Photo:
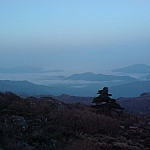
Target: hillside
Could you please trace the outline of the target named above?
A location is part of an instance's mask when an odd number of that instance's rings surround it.
[[[139,79],[144,80],[150,80],[150,74],[149,74],[145,76],[143,76]]]
[[[38,95],[42,93],[43,94],[50,94],[57,95],[61,94],[61,87],[57,87],[57,89],[56,91],[55,86],[52,86],[38,85],[31,82],[25,81],[16,81],[4,80],[0,80],[0,91],[4,92],[9,91],[13,92],[20,95],[25,95],[29,96],[32,95]]]
[[[116,99],[119,104],[126,110],[124,111],[132,114],[138,114],[142,112],[144,114],[150,113],[150,93],[143,93],[138,97],[129,97],[123,98],[125,97],[121,97],[117,99]],[[83,103],[87,105],[92,105],[92,100],[93,102],[94,97],[86,97],[72,96],[64,94],[63,95],[57,96],[51,96],[54,97],[56,99],[65,103],[75,104],[76,103]],[[113,94],[112,97],[114,97]]]
[[[105,113],[101,113],[96,109],[90,106],[83,104],[69,104],[63,103],[51,97],[43,97],[37,98],[32,96],[25,99],[23,99],[12,93],[9,92],[5,93],[0,93],[0,149],[7,150],[11,149],[14,150],[57,150],[76,150],[74,149],[83,150],[117,150],[133,150],[150,149],[150,115],[146,115],[138,116],[138,118],[124,112],[120,113],[112,110],[110,115],[106,115]]]
[[[143,64],[136,64],[134,65],[133,65],[125,67],[112,70],[114,72],[130,73],[150,73],[150,66]]]
[[[121,98],[117,99],[117,101],[121,106],[125,108],[126,111],[132,114],[137,114],[141,113],[145,114],[150,113],[150,93],[144,93],[139,96],[141,97],[126,98]]]
[[[91,105],[91,103],[93,99],[93,97],[88,97],[74,96],[63,94],[59,96],[51,96],[63,102],[68,103],[72,103],[70,104],[77,103],[82,103],[86,104]]]
[[[150,81],[137,81],[135,82],[129,83],[121,85],[115,86],[113,86],[109,88],[111,92],[112,92],[114,97],[116,98],[123,97],[136,97],[140,95],[141,93],[148,92],[150,91]]]

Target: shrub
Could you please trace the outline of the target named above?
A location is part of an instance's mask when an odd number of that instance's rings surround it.
[[[65,108],[61,108],[59,109],[58,109],[49,114],[49,119],[52,123],[57,129],[65,131],[65,132],[70,131],[90,133],[90,134],[99,133],[110,135],[117,133],[119,125],[117,121],[115,119],[105,116],[106,115],[97,114],[88,110],[84,111],[75,108],[69,109]]]

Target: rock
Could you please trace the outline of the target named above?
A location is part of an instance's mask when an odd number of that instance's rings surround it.
[[[125,130],[125,126],[121,125],[123,126],[120,126],[121,129]]]
[[[9,132],[7,131],[12,132],[15,134],[20,133],[28,129],[28,126],[24,118],[25,117],[17,116],[13,116],[15,115],[8,117],[5,119],[4,126],[5,132]]]

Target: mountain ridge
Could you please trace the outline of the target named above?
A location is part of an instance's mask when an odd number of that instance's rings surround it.
[[[82,96],[82,97],[86,96],[93,97],[98,89],[103,88],[100,84],[96,83],[94,84],[90,84],[82,88],[77,88],[71,85],[58,85],[52,86],[38,85],[31,82],[25,81],[16,81],[4,80],[0,80],[0,91],[4,92],[7,91],[13,92],[20,95],[24,94],[27,95],[38,95],[42,94],[60,96],[58,95],[65,94],[75,96]],[[125,84],[114,86],[108,87],[114,98],[125,97],[135,97],[140,95],[141,93],[148,92],[150,91],[150,81],[135,81],[137,82],[133,82]]]
[[[100,74],[102,73],[95,74],[91,72],[86,72],[84,73],[78,74],[74,74],[70,76],[66,77],[66,80],[78,80],[93,81],[105,81],[120,80],[125,80],[134,81],[138,79],[128,76],[122,76],[112,75]]]
[[[150,73],[150,66],[149,66],[145,64],[135,64],[133,65],[132,65],[125,67],[120,68],[112,70],[114,72],[130,73]]]

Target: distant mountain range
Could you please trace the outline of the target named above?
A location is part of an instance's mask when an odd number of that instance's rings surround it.
[[[49,70],[41,68],[34,67],[30,66],[17,66],[19,67],[9,68],[0,68],[0,73],[15,73],[13,74],[22,73],[39,73],[56,72],[63,72],[63,70]],[[150,66],[149,66],[145,64],[134,64],[136,65],[126,66],[128,67],[119,68],[112,70],[113,72],[130,73],[150,73]],[[103,79],[103,74],[94,74],[90,72],[85,72],[87,73],[78,74],[74,74],[69,77],[68,76],[68,80],[70,78],[76,80],[84,78],[84,80],[89,80],[89,79],[93,81],[94,80],[90,78],[95,78],[95,80],[99,80],[99,78]],[[110,78],[114,78],[113,76],[109,75],[107,75],[110,80],[113,80]],[[106,76],[105,74],[104,78],[105,80],[105,76]]]
[[[49,86],[41,85],[37,85],[31,82],[25,81],[16,81],[4,80],[0,80],[0,91],[10,91],[20,95],[39,95],[41,94],[52,95],[59,96],[57,95],[65,94],[75,96],[91,96],[89,97],[95,96],[98,90],[104,88],[102,87],[107,86],[112,94],[114,98],[123,97],[135,97],[140,95],[141,93],[146,92],[150,92],[150,81],[147,79],[150,79],[150,75],[145,76],[146,80],[142,81],[139,81],[138,79],[128,76],[107,75],[103,74],[96,74],[89,72],[85,72],[87,73],[75,74],[71,75],[66,77],[67,76],[56,76],[55,80],[61,80],[61,84],[57,83],[58,84],[51,84],[52,78],[47,76],[43,76],[42,80],[49,80]],[[17,67],[12,69],[0,68],[0,72],[7,73],[39,73],[43,71],[41,68],[27,67]],[[136,72],[136,68],[140,66],[139,72],[143,71],[142,70],[141,68],[145,68],[145,69],[150,67],[146,65],[137,64],[132,66],[126,67],[124,69],[129,72],[129,70],[134,69],[131,71]],[[49,71],[53,71],[51,70],[46,70]],[[58,70],[53,70],[56,71],[60,71]],[[148,69],[147,70],[148,73]]]
[[[137,81],[135,82],[130,83],[114,86],[110,87],[109,89],[115,98],[116,97],[134,97],[138,96],[142,93],[145,92],[150,92],[150,81]]]
[[[0,73],[4,73],[17,74],[32,73],[41,73],[56,72],[61,72],[64,70],[47,70],[40,68],[33,67],[29,66],[25,66],[21,67],[17,66],[19,67],[9,68],[0,68]]]
[[[136,64],[134,65],[133,65],[125,67],[112,70],[114,72],[130,73],[150,73],[150,66],[143,64]]]
[[[53,93],[51,94],[55,94],[54,95],[58,93],[59,94],[57,90],[55,93],[55,89],[56,88],[42,85],[37,85],[33,83],[26,81],[16,81],[4,80],[0,80],[0,91],[5,92],[5,91],[9,91],[20,95],[27,95],[25,96],[32,95],[47,94]]]
[[[99,82],[104,81],[126,81],[131,82],[136,80],[138,80],[132,77],[126,76],[122,76],[108,75],[102,74],[98,73],[100,74],[96,74],[89,72],[85,72],[87,73],[78,74],[74,74],[68,77],[66,77],[66,80],[77,80],[92,81],[101,81]]]
[[[22,96],[23,95],[28,95],[26,96],[33,95],[38,95],[42,94],[49,95],[53,95],[57,96],[62,94],[66,94],[74,96],[82,96],[80,97],[87,96],[94,96],[98,95],[96,94],[98,90],[103,88],[104,87],[97,83],[93,84],[90,84],[81,88],[77,88],[71,85],[56,85],[51,86],[37,85],[27,81],[18,81],[0,80],[0,91],[4,92],[6,91],[10,91]],[[150,81],[136,81],[134,82],[125,84],[114,86],[108,87],[111,94],[112,94],[114,98],[125,97],[136,97],[140,95],[141,93],[150,91]]]
[[[150,80],[150,73],[149,75],[143,76],[139,79],[143,80]]]

